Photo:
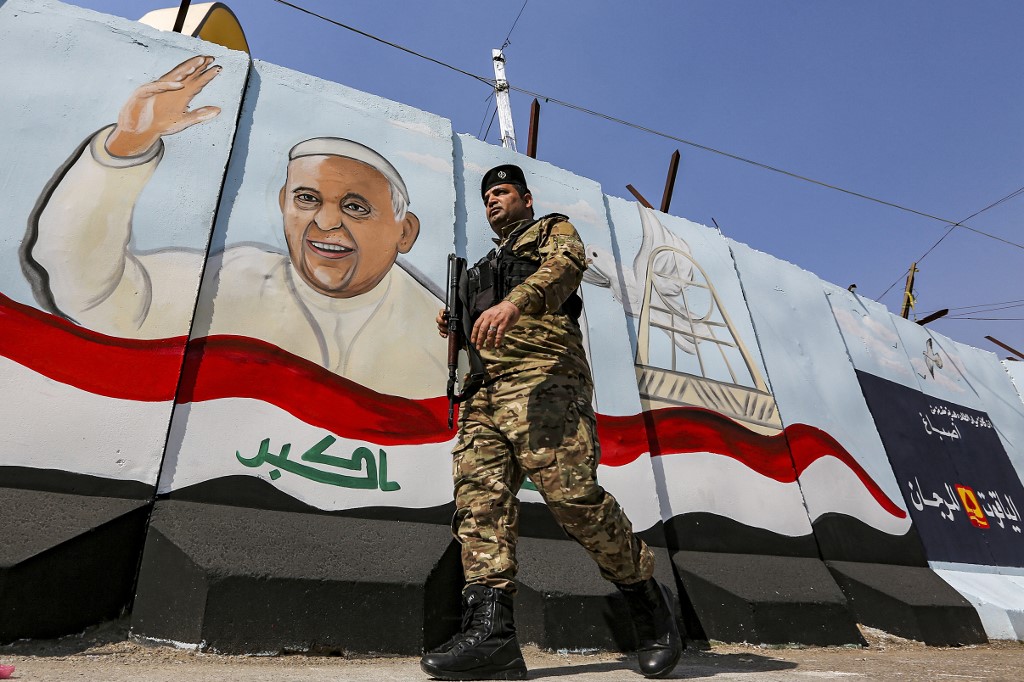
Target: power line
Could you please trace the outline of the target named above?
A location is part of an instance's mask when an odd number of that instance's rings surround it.
[[[354,27],[332,19],[285,0],[273,0],[273,1],[314,17],[336,26],[358,34],[362,36],[451,70],[489,85],[493,88],[494,80],[485,78],[442,61],[397,44]]]
[[[485,141],[489,133],[494,121],[497,114],[497,108],[496,106],[492,113],[490,121],[484,134],[484,138],[478,138]]]
[[[511,44],[510,39],[512,33],[515,29],[518,22],[524,11],[529,0],[525,0],[511,27],[500,49],[502,51]]]
[[[1016,243],[969,226],[962,221],[957,222],[899,204],[831,184],[744,157],[631,122],[521,88],[510,85],[510,89],[556,104],[635,129],[668,139],[699,149],[720,155],[793,178],[913,214],[947,224],[954,224],[976,233],[1024,250],[1024,244]]]
[[[822,187],[956,227],[961,227],[975,233],[1023,250],[1024,244],[1011,241],[965,224],[966,220],[956,221],[832,184],[706,145],[616,117],[530,90],[510,85],[509,89],[586,114],[689,146]],[[468,71],[384,39],[341,22],[329,18],[285,0],[272,0],[278,3],[287,6],[336,26],[464,75],[494,88],[495,81]],[[1024,188],[1015,193],[1020,193]]]
[[[967,315],[972,315],[995,312],[996,311],[1024,307],[1024,304],[1011,305],[1001,306],[959,313],[951,317],[956,318],[963,317]]]
[[[990,209],[991,209],[1024,193],[1024,186],[999,199],[960,221],[951,225],[941,237],[928,248],[923,255],[916,259],[915,264],[919,264],[928,255],[944,240],[952,233],[955,228],[961,226],[966,227],[963,223]],[[905,269],[889,287],[875,300],[881,300],[907,273]]]
[[[1024,321],[1024,318],[1001,318],[979,317],[948,317],[943,319],[956,320],[974,320],[997,321]]]
[[[529,0],[525,0],[510,28],[502,45],[499,49],[499,52],[503,52],[511,43],[510,38],[517,25]],[[493,124],[498,111],[497,101],[495,101],[495,107],[488,124],[487,129],[482,139],[478,133],[477,138],[485,142]],[[495,92],[493,89],[488,97],[488,101],[494,96]],[[484,119],[485,121],[487,113],[485,110]],[[483,129],[483,120],[480,127]]]
[[[1000,308],[991,308],[994,306],[1000,306],[1013,307],[1024,306],[1024,299],[1017,299],[1008,301],[988,303],[946,308],[949,311],[959,310],[968,312],[957,313],[957,315],[980,313],[981,312],[987,312],[991,309],[1002,309]],[[925,315],[930,314],[937,311],[930,311],[920,314]]]
[[[951,311],[956,310],[964,310],[978,308],[988,308],[992,306],[1001,306],[1011,304],[1015,304],[1024,305],[1024,299],[1014,299],[1012,300],[978,304],[945,308]]]
[[[1004,303],[1011,305],[997,304],[994,303],[987,306],[970,306],[974,308],[983,308],[983,310],[975,310],[971,312],[989,312],[992,310],[997,310],[1024,306],[1024,302],[1020,301],[1009,301]],[[995,306],[997,307],[990,307]]]
[[[487,116],[490,110],[490,102],[494,95],[494,91],[492,90],[485,99],[485,109],[482,120],[478,130],[477,139],[484,139],[479,136],[483,133],[484,124],[487,120]]]

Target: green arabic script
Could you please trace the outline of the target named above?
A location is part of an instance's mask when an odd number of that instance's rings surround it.
[[[269,474],[272,480],[280,479],[282,470],[319,483],[354,489],[378,489],[384,492],[398,491],[402,488],[397,482],[388,480],[386,451],[380,449],[377,459],[368,447],[357,447],[349,458],[327,454],[326,450],[338,440],[333,435],[327,435],[303,453],[299,458],[304,464],[289,458],[291,443],[282,444],[279,454],[270,453],[270,438],[263,439],[257,454],[249,459],[236,450],[236,459],[245,466],[255,468],[267,463],[274,467]],[[319,465],[363,474],[353,475],[326,470],[309,464]]]

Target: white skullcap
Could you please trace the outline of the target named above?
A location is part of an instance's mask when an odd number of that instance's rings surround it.
[[[408,205],[410,201],[406,186],[401,176],[388,160],[374,150],[362,144],[348,139],[331,137],[319,137],[305,140],[292,147],[289,153],[289,161],[302,157],[315,156],[337,156],[356,160],[372,167],[384,176],[388,181],[401,195]]]

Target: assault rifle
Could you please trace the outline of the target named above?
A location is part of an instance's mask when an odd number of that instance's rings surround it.
[[[447,394],[449,406],[448,413],[448,428],[452,428],[454,424],[454,407],[473,395],[483,383],[484,375],[484,367],[478,352],[469,341],[472,324],[469,307],[467,260],[450,253],[448,260],[447,292],[445,305],[448,333],[448,351],[447,355],[448,371]],[[464,377],[460,389],[459,374],[459,353],[464,350],[467,354],[471,372]]]

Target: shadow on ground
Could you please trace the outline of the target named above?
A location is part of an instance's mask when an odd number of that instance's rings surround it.
[[[663,679],[698,679],[725,673],[757,673],[788,670],[798,667],[797,663],[751,653],[735,654],[717,654],[707,650],[687,649],[673,673]],[[565,677],[587,673],[603,673],[619,670],[633,674],[639,674],[635,657],[624,656],[615,661],[608,661],[560,666],[532,667],[529,674],[530,679],[540,679]]]
[[[0,646],[0,655],[48,657],[61,657],[74,655],[101,647],[126,641],[129,635],[129,617],[92,626],[80,633],[66,636],[58,639],[34,640],[18,640],[12,643]]]

